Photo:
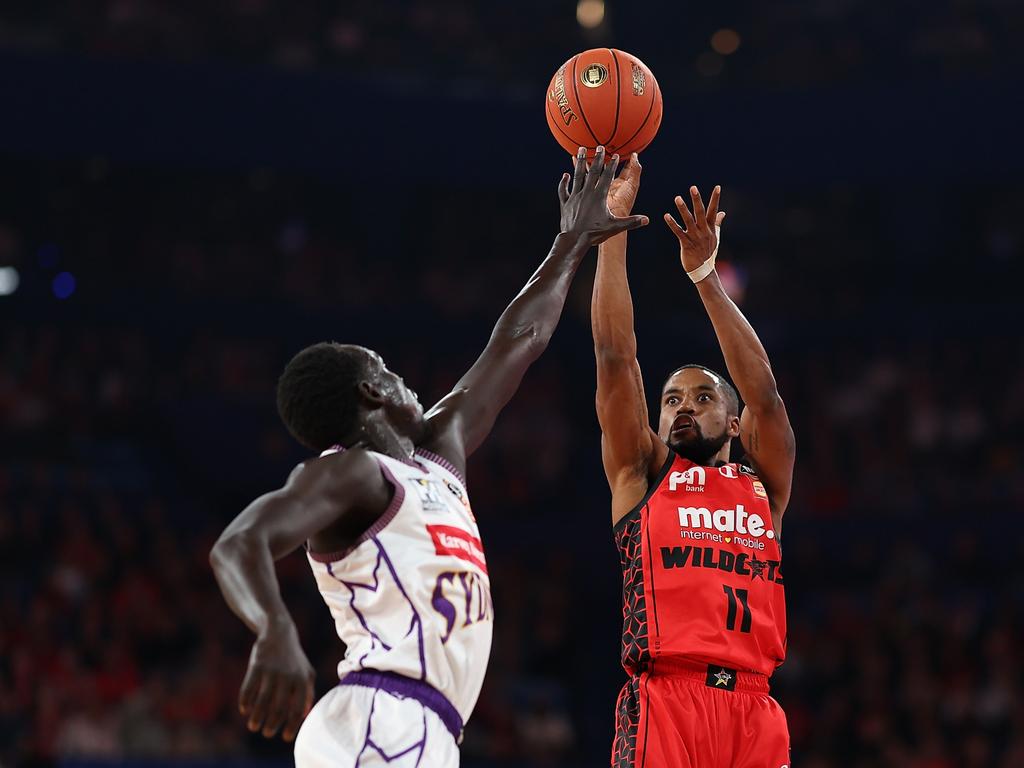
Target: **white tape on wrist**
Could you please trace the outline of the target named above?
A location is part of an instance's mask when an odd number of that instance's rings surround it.
[[[716,246],[714,251],[710,257],[699,267],[686,273],[693,283],[698,283],[710,275],[715,269],[715,264],[716,258],[720,244],[720,226],[715,225],[716,237]]]

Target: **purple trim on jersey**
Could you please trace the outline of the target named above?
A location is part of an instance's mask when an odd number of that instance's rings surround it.
[[[384,547],[375,536],[374,541],[378,547],[380,555],[387,564],[394,580],[413,613],[413,617],[406,637],[415,625],[418,630],[418,645],[421,667],[421,675],[420,680],[425,681],[427,677],[427,671],[425,653],[425,646],[423,634],[423,624],[415,605],[410,599]]]
[[[385,479],[394,489],[393,496],[389,505],[379,518],[345,550],[327,553],[317,553],[307,549],[310,558],[321,563],[330,563],[337,562],[343,559],[363,543],[373,538],[391,522],[403,504],[406,493],[404,488],[397,480],[385,464],[377,459],[378,464]]]
[[[355,606],[356,596],[355,588],[358,587],[376,593],[380,586],[380,582],[377,574],[381,561],[379,554],[378,559],[373,572],[375,584],[371,585],[345,581],[334,574],[331,564],[327,563],[327,569],[330,576],[350,590],[350,599],[349,604],[352,611],[373,642],[379,643],[386,650],[391,650],[391,646],[370,629],[367,621],[359,609]],[[365,659],[374,648],[373,647],[358,660],[361,667]]]
[[[444,468],[456,477],[464,487],[468,487],[465,479],[462,473],[450,461],[439,455],[423,448],[416,448],[416,455],[420,456]]]
[[[392,672],[372,670],[351,671],[339,681],[339,685],[357,685],[383,691],[399,698],[409,698],[417,701],[425,707],[430,709],[438,716],[458,744],[462,738],[463,722],[461,716],[444,694],[425,682],[415,680]]]
[[[335,444],[321,453],[320,456],[321,458],[332,453],[342,453],[349,449],[339,444]],[[400,458],[389,456],[388,457],[412,467],[421,468],[419,464],[412,459],[406,458]],[[367,447],[365,450],[369,453],[376,453]]]

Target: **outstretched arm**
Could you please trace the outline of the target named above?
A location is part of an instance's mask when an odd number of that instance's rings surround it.
[[[272,738],[282,727],[284,739],[291,741],[312,704],[314,672],[301,647],[296,628],[281,598],[273,562],[297,549],[309,537],[344,518],[351,517],[355,528],[377,515],[387,507],[391,493],[374,459],[363,451],[355,450],[298,466],[283,488],[257,498],[226,528],[210,552],[210,562],[224,598],[234,613],[257,635],[239,698],[240,711],[248,717],[248,729]]]
[[[597,371],[596,407],[602,434],[602,455],[605,472],[612,492],[612,519],[614,524],[631,510],[646,493],[649,480],[665,461],[668,449],[650,426],[634,331],[633,309],[626,268],[626,234],[622,233],[608,240],[599,247],[597,272],[594,285],[591,312]],[[641,165],[634,154],[620,176],[611,186],[608,208],[619,215],[630,212],[639,187]]]
[[[725,292],[713,267],[713,255],[717,250],[719,229],[725,214],[718,211],[721,187],[715,187],[706,211],[697,187],[691,187],[692,214],[681,196],[674,200],[685,227],[680,226],[670,214],[665,215],[665,221],[680,241],[682,266],[691,274],[702,267],[712,269],[703,279],[699,272],[690,279],[698,279],[696,286],[714,328],[729,372],[745,405],[741,420],[741,441],[766,487],[777,525],[790,499],[795,454],[795,439],[785,406],[779,394],[766,351],[749,322]]]
[[[547,257],[500,317],[482,354],[449,394],[427,413],[432,432],[430,447],[463,469],[464,461],[480,444],[491,430],[498,415],[516,391],[526,371],[545,349],[560,318],[571,282],[583,257],[590,247],[620,232],[646,225],[649,221],[643,216],[615,217],[607,210],[606,197],[618,163],[617,155],[605,162],[604,149],[599,146],[591,169],[587,169],[585,151],[578,153],[571,190],[569,173],[563,176],[558,189],[561,206],[561,231]]]

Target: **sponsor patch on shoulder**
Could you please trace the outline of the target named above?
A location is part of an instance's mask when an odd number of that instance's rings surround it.
[[[762,482],[756,479],[755,478],[752,482],[753,489],[756,495],[762,498],[767,498],[767,494],[764,486]]]

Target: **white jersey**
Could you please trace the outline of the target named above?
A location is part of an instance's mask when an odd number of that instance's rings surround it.
[[[427,683],[442,693],[466,721],[476,703],[484,678],[492,640],[493,609],[485,557],[463,478],[448,461],[427,451],[417,450],[414,461],[405,462],[371,451],[387,481],[394,487],[394,496],[386,512],[347,551],[326,554],[307,552],[318,587],[334,618],[338,634],[348,649],[339,667],[339,676],[363,669],[390,672]]]

